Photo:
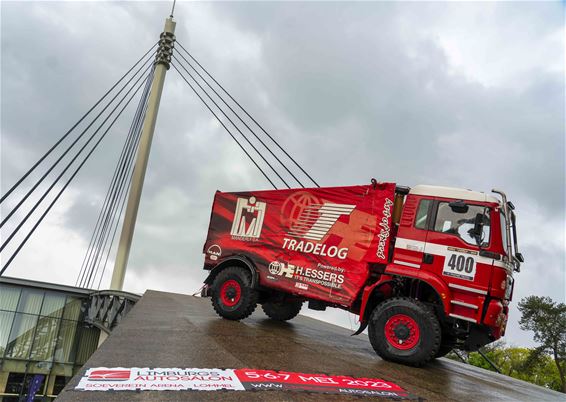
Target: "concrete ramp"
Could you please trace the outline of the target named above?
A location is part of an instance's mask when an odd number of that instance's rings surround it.
[[[418,369],[387,362],[377,357],[365,335],[350,337],[351,331],[307,317],[300,316],[288,323],[279,323],[268,319],[259,307],[251,318],[238,322],[227,321],[216,316],[208,299],[148,290],[129,314],[66,387],[57,400],[64,401],[180,400],[267,401],[336,401],[387,400],[382,398],[267,390],[254,391],[79,391],[74,389],[88,368],[106,367],[227,368],[231,369],[250,368],[261,370],[278,370],[302,373],[319,373],[381,379],[397,384],[414,396],[433,401],[479,401],[498,400],[521,401],[565,401],[564,395],[550,390],[447,359],[440,359],[423,368]]]

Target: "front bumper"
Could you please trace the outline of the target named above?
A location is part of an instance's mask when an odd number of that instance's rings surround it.
[[[509,309],[505,302],[498,300],[490,300],[483,322],[484,325],[490,327],[492,334],[495,339],[499,339],[500,337],[504,336],[507,323],[508,319],[508,313]]]

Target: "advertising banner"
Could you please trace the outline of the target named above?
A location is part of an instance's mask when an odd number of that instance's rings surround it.
[[[245,391],[275,390],[284,391],[306,391],[310,392],[410,399],[416,399],[397,384],[379,379],[365,378],[356,378],[348,376],[334,376],[323,374],[310,374],[271,370],[237,369],[170,368],[109,368],[101,367],[88,369],[74,389],[84,391],[129,391],[145,390],[152,391],[173,390],[188,390],[211,391],[222,390]]]
[[[268,370],[239,369],[234,371],[246,390],[264,390],[268,389],[275,390],[306,391],[322,393],[343,394],[366,396],[378,396],[392,398],[412,398],[407,392],[396,384],[379,379],[363,378],[357,378],[346,376],[333,376],[322,374],[310,374]]]
[[[242,384],[235,374],[233,370],[190,368],[89,368],[75,389],[92,391],[125,390],[217,390],[221,389],[232,390],[244,390]]]

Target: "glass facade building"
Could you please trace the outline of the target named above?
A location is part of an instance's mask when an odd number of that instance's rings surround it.
[[[22,401],[33,400],[40,401],[53,399],[98,347],[100,335],[99,329],[85,323],[84,316],[87,309],[90,290],[11,278],[0,278],[0,401]]]

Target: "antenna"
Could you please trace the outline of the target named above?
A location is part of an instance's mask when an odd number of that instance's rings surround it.
[[[175,3],[176,5],[176,0],[173,0],[173,3],[171,12],[170,16],[172,19],[174,15]]]

